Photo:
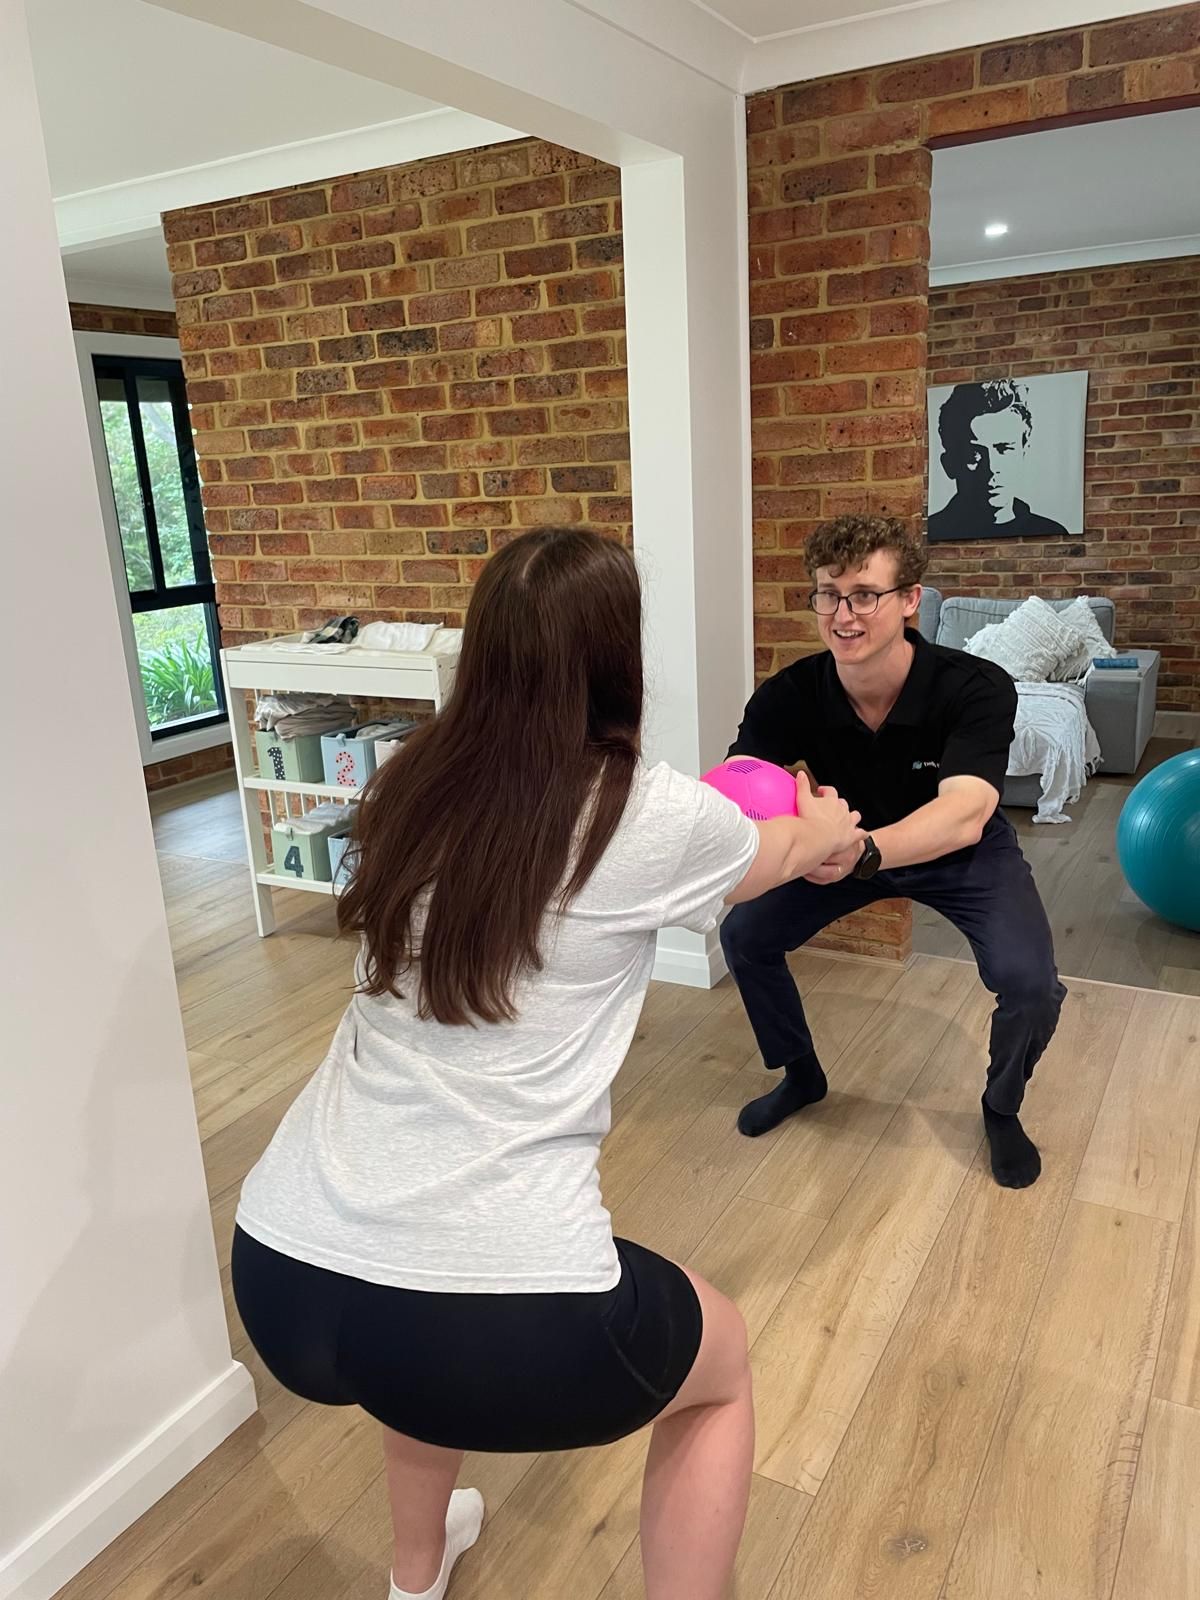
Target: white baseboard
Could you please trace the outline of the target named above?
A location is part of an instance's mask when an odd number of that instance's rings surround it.
[[[691,934],[681,930],[672,929],[660,932],[657,943],[655,963],[652,976],[655,981],[705,989],[714,988],[725,975],[727,970],[717,931],[705,936]]]
[[[252,1377],[241,1363],[232,1362],[227,1370],[86,1488],[15,1550],[0,1558],[0,1600],[50,1600],[53,1595],[258,1409]]]

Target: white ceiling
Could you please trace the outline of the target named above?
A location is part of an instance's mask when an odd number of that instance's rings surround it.
[[[54,196],[58,197],[257,151],[429,112],[434,103],[281,49],[133,0],[27,0],[33,62]]]
[[[162,233],[158,231],[149,235],[100,244],[64,255],[63,264],[69,299],[81,303],[173,310],[174,304]]]
[[[911,9],[910,5],[896,0],[706,0],[692,0],[692,4],[715,14],[755,43],[792,34],[798,30],[835,22],[842,22],[877,13]]]
[[[944,283],[1094,264],[1200,252],[1200,108],[1096,123],[936,150],[933,165],[932,262],[934,282]],[[984,226],[991,222],[1007,222],[1010,232],[996,239],[985,238]]]

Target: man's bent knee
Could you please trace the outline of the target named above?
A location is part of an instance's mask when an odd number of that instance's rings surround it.
[[[754,902],[732,907],[720,926],[720,943],[729,969],[733,972],[757,960],[769,959],[782,953],[762,937],[762,918],[757,914]]]
[[[994,991],[1002,1005],[1030,1016],[1056,1016],[1061,1008],[1066,992],[1053,966],[1045,967],[1019,964],[991,974]]]

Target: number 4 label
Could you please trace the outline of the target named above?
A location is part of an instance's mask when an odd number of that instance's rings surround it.
[[[296,876],[302,878],[304,874],[303,864],[300,851],[294,844],[288,851],[284,859],[284,870]]]

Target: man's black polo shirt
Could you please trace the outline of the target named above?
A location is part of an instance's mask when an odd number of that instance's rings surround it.
[[[1003,790],[1017,702],[1015,684],[1003,669],[984,659],[927,642],[920,634],[906,629],[905,637],[915,649],[911,669],[894,707],[875,734],[856,715],[838,678],[832,654],[828,651],[799,660],[762,684],[750,699],[730,754],[752,755],[785,767],[804,762],[817,784],[831,785],[862,816],[864,829],[875,830],[897,822],[936,797],[939,781],[952,776],[972,774]]]

